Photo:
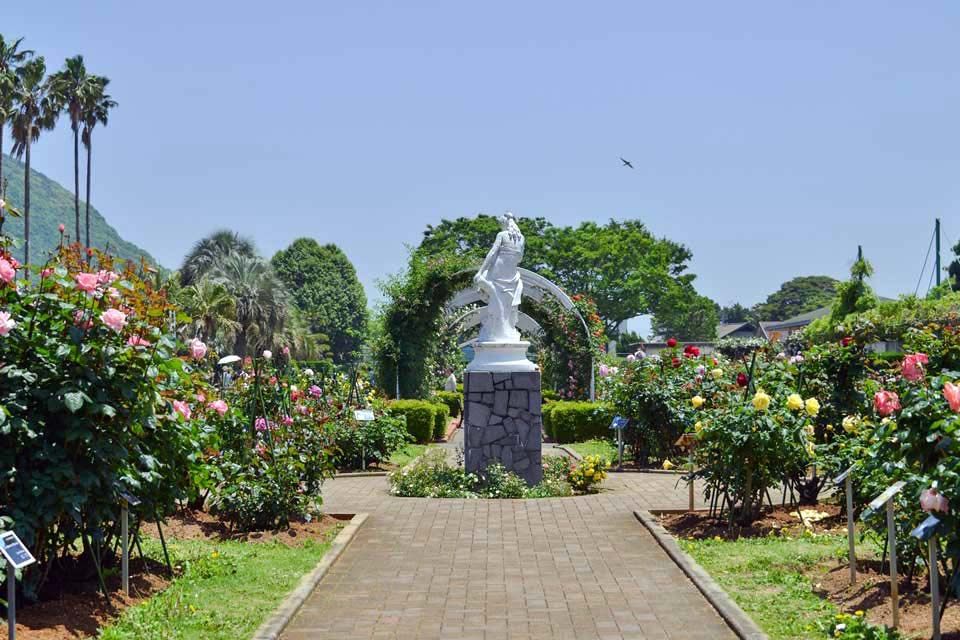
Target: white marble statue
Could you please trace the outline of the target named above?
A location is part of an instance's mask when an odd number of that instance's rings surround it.
[[[474,282],[482,292],[486,293],[488,301],[479,338],[483,342],[518,342],[521,338],[519,332],[516,328],[523,287],[518,267],[524,253],[525,240],[512,214],[508,212],[499,218],[502,227],[484,261],[474,278]]]
[[[475,346],[475,357],[467,370],[508,371],[529,371],[535,368],[524,356],[529,343],[522,341],[517,326],[523,287],[518,267],[523,257],[525,241],[512,213],[508,212],[498,219],[502,227],[484,261],[474,278],[474,282],[487,299],[478,340]]]

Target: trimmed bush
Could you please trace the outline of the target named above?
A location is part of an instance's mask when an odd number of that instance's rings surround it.
[[[450,415],[449,407],[444,403],[440,402],[434,402],[434,418],[433,439],[438,440],[443,439],[446,434],[446,428]]]
[[[462,397],[463,397],[462,393],[447,391],[436,391],[433,400],[441,402],[447,406],[451,417],[457,417],[461,414]]]
[[[429,401],[408,399],[393,401],[388,408],[390,415],[406,417],[407,430],[415,439],[417,443],[428,443],[432,441],[436,423],[437,405]]]
[[[564,443],[584,441],[596,438],[607,438],[610,434],[609,427],[614,416],[614,411],[612,407],[604,403],[597,403],[582,401],[559,401],[550,403],[544,407],[543,416],[544,427],[548,435],[558,443]]]

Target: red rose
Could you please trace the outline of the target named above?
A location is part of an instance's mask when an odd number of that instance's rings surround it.
[[[680,367],[681,363],[681,359],[677,357],[673,357],[672,360],[672,364],[674,368]]]
[[[749,381],[747,375],[741,371],[737,376],[736,381],[739,387],[746,387]]]
[[[699,348],[693,345],[686,345],[684,349],[684,354],[690,357],[699,357],[700,353]]]
[[[846,336],[841,339],[841,346],[846,347],[853,343],[853,338],[850,336]]]
[[[669,348],[673,348],[677,346],[677,341],[676,339],[672,337],[667,340],[667,345]]]

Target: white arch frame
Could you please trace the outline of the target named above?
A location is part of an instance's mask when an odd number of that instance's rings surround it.
[[[573,312],[581,322],[586,336],[589,337],[589,327],[572,300],[561,288],[546,278],[529,270],[522,268],[518,269],[523,285],[523,296],[539,302],[549,295],[558,302],[567,310]],[[457,292],[447,305],[448,312],[452,312],[469,304],[482,303],[486,300],[479,290],[473,287],[467,287]],[[590,394],[590,400],[595,401],[595,358],[591,355]],[[467,326],[474,326],[480,322],[480,307],[464,313],[462,319],[470,318],[471,323],[476,315],[476,323]],[[520,313],[522,317],[529,319],[539,329],[540,325],[534,320],[525,314]],[[470,271],[461,273],[474,273]]]

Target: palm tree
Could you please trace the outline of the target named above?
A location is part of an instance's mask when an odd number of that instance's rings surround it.
[[[45,80],[46,67],[44,57],[40,56],[23,64],[17,71],[19,82],[15,95],[16,107],[12,121],[12,129],[14,141],[13,151],[16,156],[25,158],[24,188],[24,264],[28,264],[30,256],[30,195],[31,147],[39,138],[41,131],[52,129],[59,113],[59,108],[51,97],[49,85]]]
[[[15,96],[18,82],[17,67],[28,59],[33,56],[33,51],[20,49],[23,38],[18,39],[8,44],[0,34],[0,185],[3,185],[3,136],[6,123],[11,119],[14,112]],[[0,197],[4,197],[1,192]]]
[[[224,285],[236,301],[236,319],[239,325],[236,333],[235,354],[243,356],[273,344],[275,335],[282,332],[289,316],[290,298],[283,284],[270,265],[257,256],[252,257],[239,253],[234,253],[217,262],[209,276],[213,282]]]
[[[81,241],[80,228],[79,181],[79,147],[80,127],[83,120],[86,95],[95,84],[95,77],[88,74],[81,54],[66,60],[63,70],[51,75],[49,80],[51,93],[68,114],[73,135],[75,194],[75,237],[77,242]]]
[[[90,202],[91,180],[92,138],[93,131],[97,124],[107,125],[109,112],[118,105],[105,90],[110,81],[107,77],[93,76],[93,81],[85,95],[82,107],[82,117],[84,125],[82,136],[82,142],[87,152],[86,165],[85,227],[85,241],[87,247],[91,246],[90,231]]]
[[[207,279],[201,280],[180,290],[176,296],[184,311],[194,319],[188,329],[192,335],[189,337],[199,337],[205,341],[212,342],[221,350],[231,345],[240,324],[236,321],[237,307],[236,301],[224,285]]]
[[[226,230],[220,230],[198,241],[184,259],[180,270],[181,276],[181,283],[185,286],[195,283],[211,272],[223,261],[230,256],[237,255],[249,258],[257,258],[256,250],[252,242],[236,233]]]

